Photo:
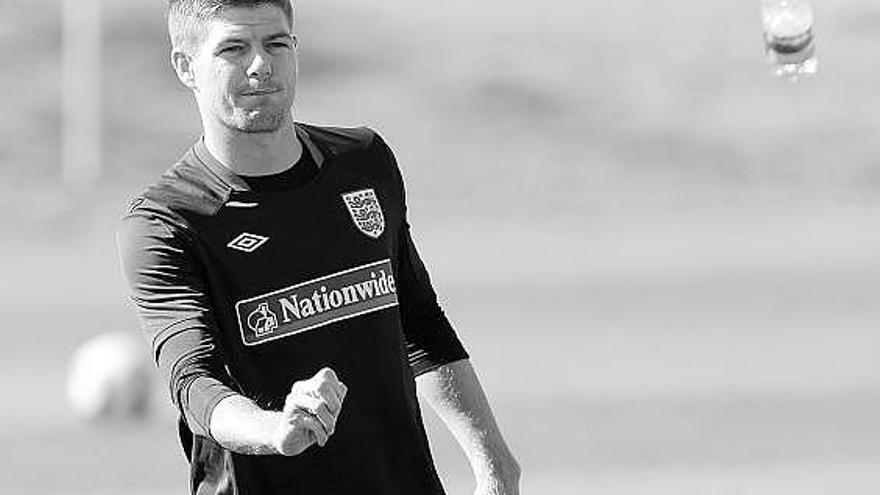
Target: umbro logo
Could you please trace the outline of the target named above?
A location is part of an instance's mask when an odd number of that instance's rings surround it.
[[[269,237],[244,232],[227,244],[227,247],[248,253],[253,252],[269,240]]]

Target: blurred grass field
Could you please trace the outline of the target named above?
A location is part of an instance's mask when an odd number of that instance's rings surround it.
[[[524,494],[875,494],[880,486],[880,364],[877,359],[880,317],[880,164],[880,67],[869,49],[880,42],[880,6],[868,0],[814,1],[820,74],[797,87],[770,78],[763,63],[757,2],[593,2],[451,1],[426,5],[395,0],[369,5],[348,0],[299,2],[301,73],[296,115],[307,122],[375,126],[395,148],[407,181],[411,220],[445,306],[468,347],[509,440],[524,465]],[[195,109],[168,67],[161,2],[105,1],[104,130],[105,179],[98,190],[84,194],[67,191],[59,180],[59,3],[47,0],[10,0],[0,24],[0,42],[26,70],[10,69],[0,75],[8,119],[0,119],[0,228],[0,313],[6,345],[0,346],[0,439],[4,445],[0,472],[5,494],[185,494],[186,474],[164,389],[157,383],[155,418],[146,424],[94,427],[76,423],[62,401],[68,354],[85,338],[98,332],[137,329],[116,266],[112,230],[126,200],[168,166],[199,133]],[[430,413],[433,448],[450,494],[470,493],[467,462]]]

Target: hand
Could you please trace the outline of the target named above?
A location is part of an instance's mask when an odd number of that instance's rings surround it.
[[[290,456],[297,455],[315,443],[323,447],[335,431],[336,423],[348,388],[339,381],[334,371],[328,368],[324,368],[311,378],[307,380],[295,382],[285,400],[285,405],[282,411],[279,425],[275,437],[275,449],[280,454]]]

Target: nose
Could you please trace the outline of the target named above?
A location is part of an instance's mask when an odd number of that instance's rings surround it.
[[[265,51],[260,48],[257,48],[251,61],[247,69],[248,78],[256,79],[260,81],[264,81],[268,80],[272,73],[271,60],[270,56]]]

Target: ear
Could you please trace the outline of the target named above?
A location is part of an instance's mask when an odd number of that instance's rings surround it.
[[[188,87],[195,90],[196,86],[195,81],[194,66],[192,58],[181,50],[174,49],[171,54],[171,62],[178,77],[181,82]]]

